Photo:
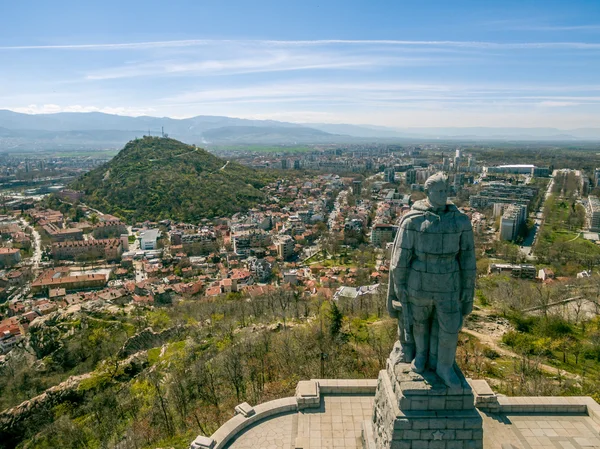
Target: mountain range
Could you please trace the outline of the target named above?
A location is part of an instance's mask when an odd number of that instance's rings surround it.
[[[554,128],[474,127],[400,127],[396,128],[368,125],[305,123],[301,124],[268,120],[253,120],[219,116],[200,116],[183,119],[164,118],[147,116],[133,117],[107,114],[96,112],[85,113],[25,114],[0,109],[0,151],[68,148],[120,148],[129,140],[146,135],[160,135],[162,131],[175,138],[195,144],[207,145],[258,144],[284,145],[369,142],[376,141],[425,140],[532,140],[553,141],[600,140],[600,128],[584,128],[565,130]]]

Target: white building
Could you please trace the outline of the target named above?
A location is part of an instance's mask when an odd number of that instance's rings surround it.
[[[150,229],[148,230],[140,231],[139,236],[140,245],[140,249],[145,251],[148,250],[155,250],[157,247],[157,241],[160,236],[160,230],[156,229]]]
[[[500,228],[500,239],[503,240],[513,241],[517,238],[521,227],[525,223],[527,216],[527,207],[523,205],[512,204],[506,208],[501,219]]]
[[[600,232],[600,200],[597,196],[590,195],[588,198],[588,203],[587,212],[589,223],[589,230],[592,232]]]

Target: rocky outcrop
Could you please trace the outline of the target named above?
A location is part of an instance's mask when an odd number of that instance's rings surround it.
[[[53,407],[66,401],[73,402],[78,402],[85,393],[79,390],[79,386],[82,381],[91,377],[92,373],[87,373],[79,376],[74,376],[61,383],[46,390],[44,393],[24,402],[17,406],[0,413],[0,439],[6,447],[13,447],[25,436],[28,424],[34,420],[38,429],[41,424],[54,420],[52,411]]]
[[[16,406],[0,413],[0,447],[15,447],[22,439],[27,437],[28,429],[33,427],[39,429],[46,423],[52,422],[55,418],[53,412],[54,407],[66,401],[76,403],[82,400],[85,395],[91,391],[80,387],[82,382],[93,377],[98,372],[93,372],[77,376],[72,376],[65,381],[55,386],[49,388],[43,393]],[[145,350],[131,355],[126,359],[118,363],[129,378],[140,372],[148,364]]]
[[[153,331],[152,328],[147,328],[129,338],[124,344],[119,353],[120,358],[126,357],[134,353],[156,347],[161,346],[169,340],[182,334],[185,329],[185,326],[180,325],[158,332]]]

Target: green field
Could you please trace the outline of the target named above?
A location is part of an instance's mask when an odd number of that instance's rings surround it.
[[[294,153],[315,151],[313,147],[304,145],[291,146],[265,145],[225,145],[219,146],[206,146],[206,149],[215,152],[237,151],[244,152],[255,152],[278,153],[285,152]]]

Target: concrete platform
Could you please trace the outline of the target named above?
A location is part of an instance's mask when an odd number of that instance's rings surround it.
[[[198,438],[199,444],[189,446],[194,449],[251,449],[359,449],[363,448],[361,434],[362,422],[371,421],[376,381],[324,380],[313,380],[318,386],[320,401],[311,407],[293,408],[294,401],[298,404],[297,398],[286,398],[255,406],[256,414],[248,417],[239,414],[226,423],[211,437]],[[475,397],[476,404],[481,403],[477,411],[483,417],[484,449],[600,449],[600,406],[588,397],[523,397],[517,398],[497,397],[497,401],[490,401],[490,391],[480,381],[474,390],[483,394],[484,402]],[[452,441],[447,442],[435,441],[435,448],[452,449]],[[314,394],[313,386],[305,386],[296,394]],[[408,439],[398,449],[412,448]]]

